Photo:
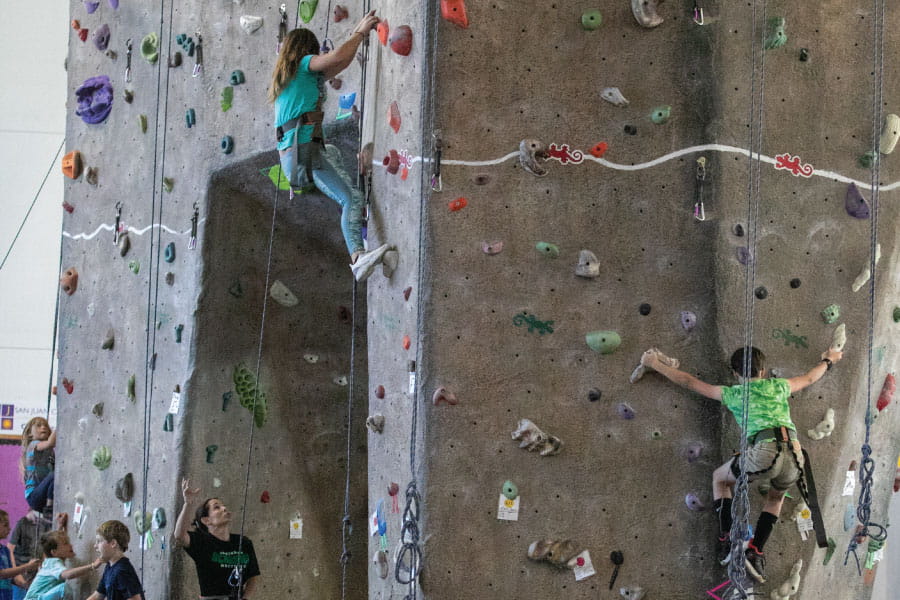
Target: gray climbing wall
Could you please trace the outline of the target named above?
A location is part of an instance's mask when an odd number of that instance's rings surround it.
[[[656,345],[705,380],[727,382],[726,357],[743,341],[745,268],[738,261],[736,223],[747,229],[751,6],[704,2],[705,25],[692,23],[689,3],[665,3],[657,29],[639,27],[626,1],[591,3],[469,2],[467,30],[440,18],[439,3],[397,2],[377,9],[392,30],[408,24],[414,33],[411,55],[400,56],[372,37],[364,130],[376,163],[395,150],[398,173],[375,167],[368,234],[370,245],[394,243],[401,259],[390,279],[379,271],[360,289],[356,419],[351,430],[351,597],[394,598],[407,593],[394,579],[406,485],[414,474],[423,498],[420,527],[425,563],[420,589],[426,598],[617,597],[608,587],[613,549],[626,556],[616,585],[642,586],[650,598],[695,598],[726,580],[724,570],[713,563],[714,518],[687,508],[686,494],[710,505],[710,472],[739,445],[733,421],[716,403],[699,400],[650,374],[634,385],[627,381],[643,350]],[[84,559],[98,522],[122,514],[113,490],[116,479],[132,471],[149,510],[164,506],[170,522],[141,555],[147,597],[181,597],[197,593],[191,562],[162,544],[181,505],[177,483],[185,473],[240,514],[250,460],[245,529],[262,557],[264,596],[337,596],[346,440],[345,418],[350,330],[338,307],[351,305],[351,288],[334,205],[319,196],[279,197],[271,269],[266,267],[275,188],[261,171],[276,163],[265,91],[274,59],[278,5],[243,2],[102,6],[91,16],[76,2],[71,15],[91,30],[109,22],[116,61],[70,33],[70,91],[91,75],[110,74],[115,92],[112,114],[99,126],[69,118],[67,150],[81,149],[87,166],[99,167],[98,185],[67,180],[64,261],[81,272],[78,291],[61,302],[60,376],[75,381],[72,394],[61,389],[58,504],[69,511],[78,492],[84,493],[88,517],[76,549]],[[851,218],[842,207],[848,180],[870,181],[857,159],[871,145],[871,8],[830,1],[813,6],[769,1],[766,16],[786,17],[788,42],[766,53],[757,282],[768,294],[754,303],[753,336],[780,375],[798,375],[815,362],[834,330],[818,316],[825,305],[840,304],[849,339],[845,359],[820,384],[796,396],[793,416],[800,432],[815,426],[830,406],[836,412],[836,433],[821,441],[807,440],[836,557],[823,567],[824,552],[798,535],[789,500],[767,549],[772,589],[800,556],[805,561],[800,597],[867,597],[865,582],[840,559],[846,546],[844,476],[864,437],[868,296],[849,287],[868,260],[869,221]],[[883,191],[873,371],[874,394],[897,362],[891,313],[897,299],[894,191]],[[874,520],[884,519],[899,441],[893,404],[874,423]],[[573,573],[525,558],[531,541],[569,539],[590,554],[597,574],[576,583]],[[235,393],[222,411],[237,364],[255,371],[258,354],[268,417],[249,445],[250,415]],[[509,436],[523,417],[564,441],[559,455],[546,457],[520,449]],[[203,32],[205,69],[192,78],[193,58],[167,69],[177,35]],[[523,138],[554,145],[542,179],[523,171],[515,156]],[[262,352],[257,344],[267,274],[290,287],[300,304],[287,308],[268,299]],[[498,497],[506,479],[519,486],[519,520],[497,520]],[[443,191],[423,194],[429,184],[433,133],[443,141]],[[585,344],[586,332],[617,331],[623,342],[612,354],[598,355]],[[152,67],[138,53],[139,39],[162,23],[161,61]],[[692,218],[699,157],[706,157],[705,222]],[[110,230],[119,200],[132,247],[120,258]],[[594,251],[601,267],[593,280],[574,276],[581,249]],[[234,68],[246,74],[227,113],[220,108],[221,94]],[[896,74],[888,61],[884,90],[885,112],[898,112]],[[347,2],[351,19],[329,27],[338,44],[361,16],[361,3]],[[366,521],[380,503],[387,525],[386,538],[369,537]],[[89,466],[90,451],[108,444],[113,464],[104,472]],[[183,392],[171,433],[162,429],[176,384]],[[631,103],[621,108],[601,100],[600,91],[616,85]],[[133,83],[123,85],[126,38],[134,39]],[[885,46],[890,57],[900,14],[888,7]],[[881,157],[882,182],[891,185],[898,173],[894,155]],[[187,249],[194,202],[201,216],[197,250]],[[263,16],[263,28],[248,36],[238,24],[241,15]],[[603,15],[599,29],[584,31],[581,13],[597,7]],[[384,415],[383,434],[362,430],[365,415]],[[391,569],[386,579],[372,560],[384,543]],[[351,66],[341,92],[358,91],[359,67]],[[303,540],[288,540],[290,519],[303,518]],[[431,403],[439,386],[455,396],[459,404]],[[321,2],[312,25],[321,36],[328,16]],[[671,105],[669,121],[653,124],[651,110]],[[388,109],[396,101],[401,119],[396,133],[388,124]],[[99,349],[108,328],[117,334],[112,351]],[[558,258],[536,250],[539,241],[557,245]],[[224,134],[234,138],[233,154],[219,151]],[[697,316],[690,332],[681,325],[683,310]],[[126,398],[126,381],[136,374],[136,398]],[[171,241],[177,250],[171,265],[160,257]],[[703,448],[699,459],[689,463],[686,452],[692,444]],[[587,152],[599,142],[607,144],[601,161]],[[500,241],[503,251],[488,255],[482,245]],[[196,109],[196,126],[183,124],[188,108]],[[102,419],[89,413],[97,401],[105,402]],[[634,419],[620,417],[621,402],[633,408]],[[160,190],[163,176],[175,180],[171,193]],[[398,483],[398,513],[388,490]]]

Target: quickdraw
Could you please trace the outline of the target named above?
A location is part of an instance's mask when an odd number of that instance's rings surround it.
[[[276,54],[279,54],[281,49],[282,44],[288,33],[288,18],[286,4],[281,4],[279,8],[280,16],[279,30],[278,32],[276,50]]]
[[[118,245],[119,241],[122,206],[122,202],[117,202],[115,207],[116,211],[114,231],[114,245]]]
[[[191,233],[188,245],[188,248],[191,250],[195,249],[197,244],[197,235],[198,225],[199,211],[198,204],[195,202],[193,205],[193,215],[191,219]]]
[[[695,194],[695,201],[693,211],[694,218],[699,221],[706,221],[703,189],[706,177],[706,157],[699,157],[696,162],[696,178],[697,184]]]
[[[124,77],[124,81],[128,83],[132,81],[132,70],[131,66],[132,52],[132,39],[130,38],[125,41],[126,53],[126,65]]]
[[[440,131],[436,131],[433,135],[433,168],[431,180],[431,186],[433,191],[438,192],[442,192],[441,164],[442,150],[442,141],[440,137]]]
[[[198,77],[202,73],[203,67],[203,56],[202,37],[199,31],[196,34],[197,40],[195,50],[195,64],[192,73],[192,77]]]

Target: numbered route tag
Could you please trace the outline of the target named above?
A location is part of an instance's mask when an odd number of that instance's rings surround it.
[[[802,540],[806,541],[808,538],[808,532],[813,530],[813,524],[811,516],[811,512],[809,508],[804,508],[799,514],[796,519],[798,530]]]
[[[290,521],[290,539],[302,539],[303,535],[303,522],[301,518],[297,518]]]
[[[846,472],[846,476],[843,489],[842,496],[854,496],[857,474],[855,470],[850,470]]]
[[[378,535],[378,523],[377,510],[372,513],[370,517],[370,536]]]
[[[501,493],[499,497],[497,516],[499,520],[517,521],[518,519],[520,503],[520,497],[516,497],[515,499],[508,499]]]
[[[177,415],[179,411],[181,402],[181,394],[178,390],[178,386],[176,386],[176,391],[173,392],[170,405],[168,412],[170,414]]]
[[[589,551],[585,550],[574,558],[575,564],[574,569],[573,569],[576,581],[580,581],[595,574],[596,572],[593,566],[590,556]]]

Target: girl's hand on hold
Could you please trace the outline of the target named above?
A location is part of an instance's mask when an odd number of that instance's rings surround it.
[[[358,33],[363,34],[364,37],[377,26],[381,19],[375,16],[375,9],[366,14],[356,27],[351,35],[354,35]]]
[[[185,478],[182,481],[182,493],[185,503],[195,503],[199,499],[199,495],[201,491],[200,488],[190,488],[189,479]]]
[[[655,369],[657,357],[655,349],[649,349],[643,353],[640,361],[641,365],[648,368]]]
[[[834,349],[830,349],[822,354],[822,359],[827,359],[832,361],[832,363],[835,363],[842,359],[843,354],[842,351],[832,350]]]

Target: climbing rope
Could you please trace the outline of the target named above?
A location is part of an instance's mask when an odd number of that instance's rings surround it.
[[[750,88],[749,129],[747,207],[748,238],[747,243],[747,269],[744,294],[745,314],[745,326],[742,387],[742,408],[740,454],[740,475],[736,481],[732,505],[731,556],[728,566],[728,575],[735,592],[742,598],[748,598],[748,593],[744,586],[747,580],[744,554],[743,541],[749,530],[749,484],[747,471],[749,394],[753,337],[754,307],[754,293],[757,263],[756,257],[757,228],[760,200],[762,131],[764,111],[765,55],[764,45],[758,41],[765,36],[765,28],[759,33],[757,13],[757,2],[753,0],[751,13]],[[766,24],[766,1],[762,0],[762,23]],[[754,147],[756,151],[755,162],[753,157]]]
[[[871,171],[872,204],[870,230],[868,299],[869,303],[867,338],[867,372],[865,430],[865,439],[861,449],[862,456],[859,469],[860,491],[857,506],[857,518],[861,526],[861,530],[852,533],[844,561],[845,566],[852,552],[855,559],[858,573],[863,573],[857,551],[859,543],[868,537],[879,548],[887,538],[887,532],[884,526],[871,521],[872,488],[874,476],[875,462],[871,457],[872,451],[870,444],[871,426],[874,419],[872,399],[876,274],[876,259],[880,177],[879,127],[883,119],[884,35],[885,0],[873,0],[873,72],[875,76],[873,83],[872,104],[872,143],[871,150],[874,161]]]

